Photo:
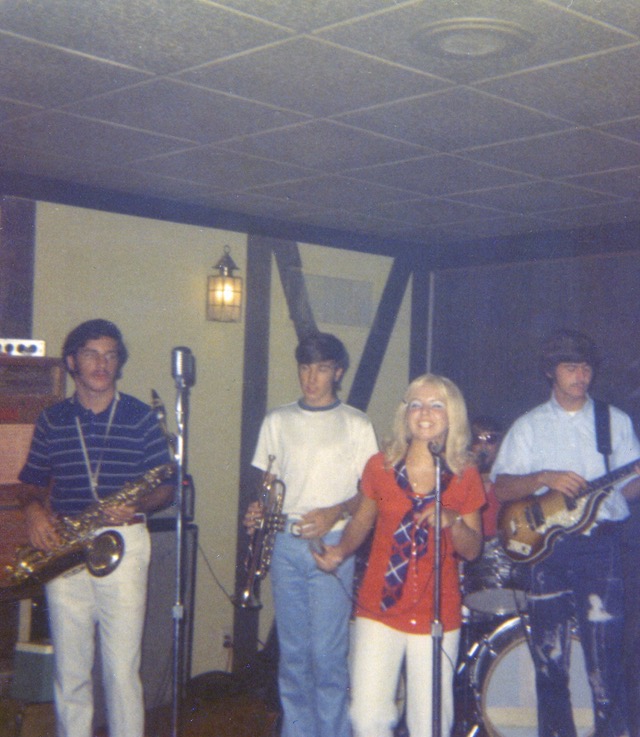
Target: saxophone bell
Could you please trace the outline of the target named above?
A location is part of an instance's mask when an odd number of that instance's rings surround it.
[[[124,540],[121,534],[115,530],[108,530],[96,536],[86,543],[85,548],[85,562],[88,569],[91,574],[96,577],[103,577],[114,571],[118,566],[121,561],[124,554]]]

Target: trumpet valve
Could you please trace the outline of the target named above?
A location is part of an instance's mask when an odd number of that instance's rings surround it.
[[[268,516],[267,524],[269,532],[280,532],[284,531],[287,518],[287,515],[282,513],[273,513]]]

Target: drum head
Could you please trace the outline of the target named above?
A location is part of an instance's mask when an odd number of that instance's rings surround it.
[[[537,716],[535,680],[535,670],[520,618],[514,618],[499,627],[485,642],[479,651],[474,670],[473,683],[482,723],[490,737],[537,737]],[[572,635],[570,681],[570,686],[574,720],[578,737],[588,737],[594,735],[593,707],[590,688],[588,683],[580,641],[576,635]]]
[[[485,540],[482,553],[478,559],[464,564],[462,578],[463,601],[465,606],[472,611],[485,615],[504,616],[524,611],[527,605],[525,592],[519,589],[515,573],[515,564],[505,553],[497,537]]]

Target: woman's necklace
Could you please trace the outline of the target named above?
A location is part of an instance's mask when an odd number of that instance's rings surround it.
[[[117,404],[120,397],[117,392],[113,400],[103,441],[102,446],[95,470],[92,469],[84,434],[78,415],[74,416],[81,447],[83,454],[85,466],[89,480],[92,496],[99,501],[98,490],[99,475],[107,442],[110,432]]]
[[[407,476],[413,493],[423,495],[431,492],[434,485],[434,470],[427,466],[410,464],[412,465],[407,465]]]

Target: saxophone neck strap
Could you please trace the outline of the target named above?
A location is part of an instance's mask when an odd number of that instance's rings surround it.
[[[75,420],[76,426],[85,466],[90,485],[91,493],[95,500],[99,500],[98,489],[100,472],[104,454],[115,414],[120,395],[116,392],[114,399],[112,403],[99,457],[94,470],[92,467],[84,434],[79,417],[76,413]]]

